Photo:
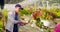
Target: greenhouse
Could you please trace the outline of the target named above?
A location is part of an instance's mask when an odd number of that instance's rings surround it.
[[[60,32],[60,29],[59,28],[60,28],[60,0],[3,0],[3,3],[2,0],[0,0],[0,32],[7,32],[7,29],[9,32],[14,32],[15,31],[16,32],[18,30],[18,32]],[[16,28],[16,31],[14,30],[14,24],[19,24],[15,27]],[[15,14],[11,12],[14,12],[15,11]],[[15,15],[17,11],[17,15]],[[16,19],[19,19],[19,20],[16,20]],[[18,23],[17,21],[19,21]],[[18,27],[18,29],[16,27]],[[11,28],[13,29],[11,30]],[[10,15],[10,14],[12,14]],[[16,17],[16,19],[15,18]],[[16,11],[15,11],[16,10]],[[16,23],[15,22],[16,22]],[[20,22],[21,22],[21,23]],[[13,28],[12,27],[13,27]],[[9,30],[10,29],[10,30]]]

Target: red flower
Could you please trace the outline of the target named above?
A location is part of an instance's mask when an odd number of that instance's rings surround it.
[[[36,18],[39,14],[39,12],[37,11],[32,14],[32,15],[35,20],[36,20]]]

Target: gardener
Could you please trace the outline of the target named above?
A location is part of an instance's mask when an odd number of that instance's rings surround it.
[[[25,21],[19,20],[19,11],[23,9],[21,6],[22,5],[16,4],[15,9],[14,11],[8,13],[8,21],[6,27],[6,32],[18,32],[18,24],[22,24],[20,23],[25,24],[29,23],[27,22],[24,20]]]

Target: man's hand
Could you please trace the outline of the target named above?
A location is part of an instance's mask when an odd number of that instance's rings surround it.
[[[28,24],[28,21],[24,20],[21,22],[24,24]]]
[[[28,24],[28,21],[24,20],[23,20],[18,23],[19,24]]]

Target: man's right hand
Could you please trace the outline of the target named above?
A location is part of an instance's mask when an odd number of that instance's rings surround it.
[[[28,24],[28,21],[24,20],[23,20],[18,23],[19,24]]]

